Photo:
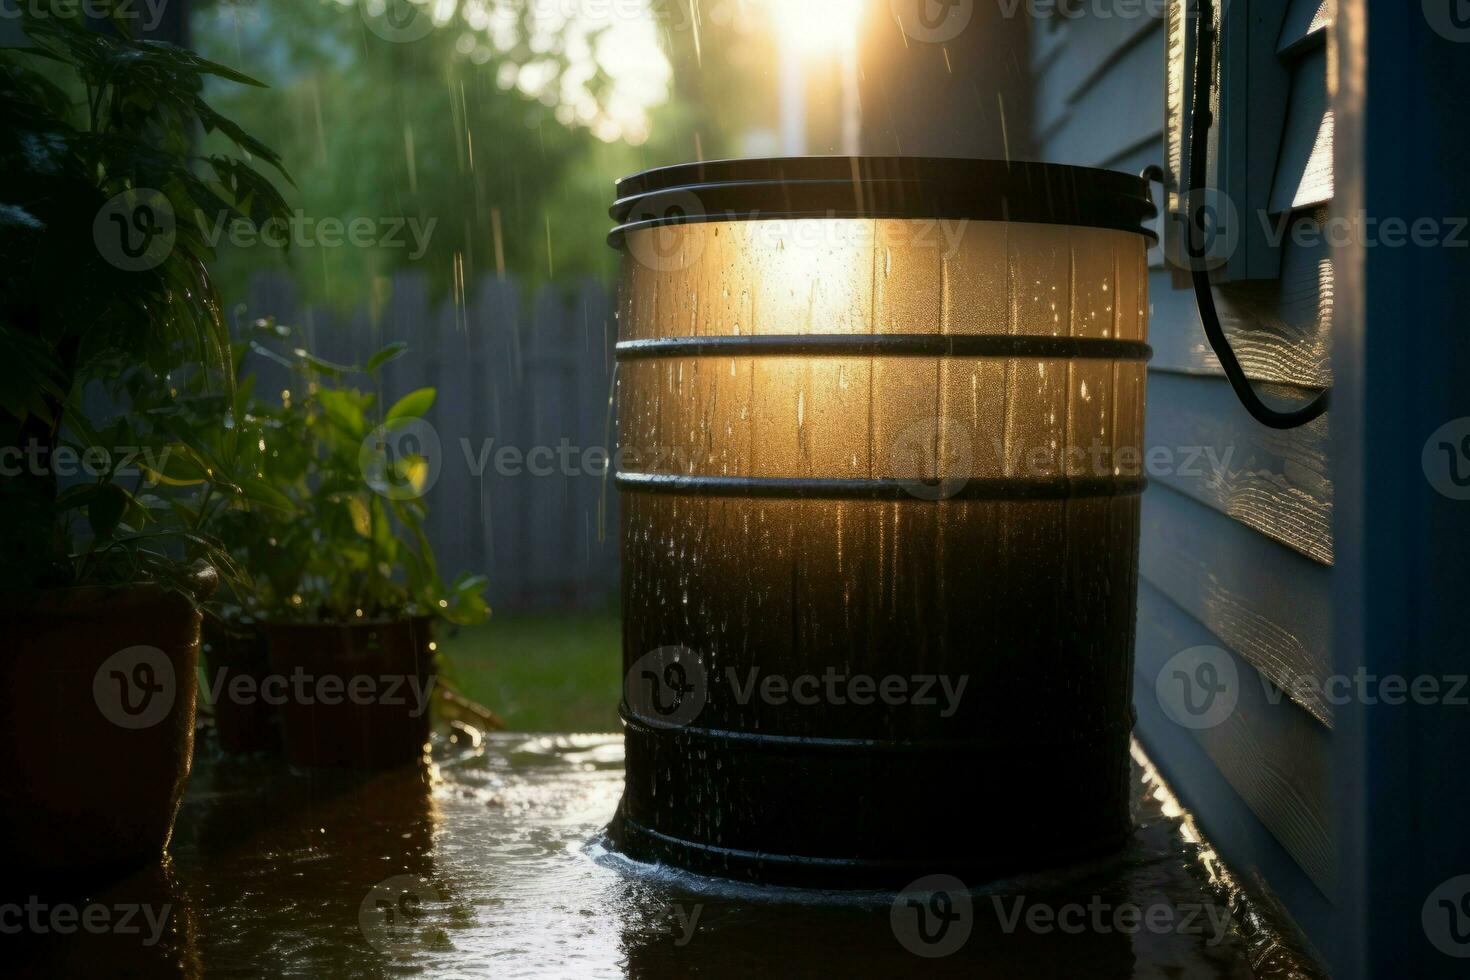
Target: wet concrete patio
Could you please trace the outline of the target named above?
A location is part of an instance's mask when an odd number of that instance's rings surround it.
[[[761,889],[634,865],[608,853],[599,841],[623,789],[623,739],[612,735],[484,735],[462,726],[435,741],[433,767],[367,777],[290,773],[278,759],[226,757],[204,738],[167,865],[90,892],[27,896],[3,924],[26,922],[4,945],[21,947],[12,963],[32,975],[421,976],[611,977],[776,976],[1275,977],[1319,975],[1279,929],[1266,902],[1250,896],[1221,864],[1135,746],[1133,775],[1136,833],[1125,851],[1102,862],[976,887],[938,877],[902,895]]]

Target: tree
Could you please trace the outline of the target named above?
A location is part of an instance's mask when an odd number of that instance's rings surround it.
[[[245,125],[269,134],[298,183],[289,200],[296,213],[290,252],[259,243],[250,227],[207,229],[221,240],[219,273],[228,298],[239,299],[248,276],[276,262],[290,261],[306,298],[350,306],[381,293],[382,278],[399,268],[421,269],[441,296],[485,274],[512,274],[528,288],[589,276],[611,278],[617,257],[604,243],[615,176],[688,155],[678,140],[686,108],[645,93],[654,139],[638,147],[644,132],[619,140],[610,115],[629,102],[596,50],[605,33],[629,27],[546,23],[527,2],[464,0],[443,24],[426,20],[426,8],[405,1],[395,28],[376,19],[374,0],[361,7],[338,0],[257,0],[249,5],[220,2],[200,9],[193,23],[193,42],[203,54],[231,58],[273,85],[266,97],[240,101],[224,90],[213,96]],[[345,241],[355,221],[360,244]],[[276,241],[286,229],[259,229]],[[651,19],[647,37],[658,38]]]

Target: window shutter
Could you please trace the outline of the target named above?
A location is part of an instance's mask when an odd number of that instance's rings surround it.
[[[1219,36],[1217,71],[1210,98],[1215,117],[1203,194],[1190,202],[1181,191],[1188,185],[1196,35],[1196,0],[1171,0],[1168,14],[1166,117],[1168,204],[1164,249],[1180,283],[1187,279],[1186,222],[1203,207],[1207,213],[1207,263],[1217,283],[1277,279],[1281,271],[1281,243],[1276,215],[1320,202],[1331,197],[1331,118],[1325,98],[1326,63],[1321,49],[1328,15],[1327,0],[1216,0],[1214,13]]]

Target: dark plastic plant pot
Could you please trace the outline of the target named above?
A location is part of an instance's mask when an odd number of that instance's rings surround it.
[[[280,751],[280,733],[275,705],[261,694],[270,670],[269,644],[264,629],[256,624],[223,624],[207,619],[203,627],[207,684],[212,695],[216,733],[221,748],[227,753],[276,752]]]
[[[396,621],[341,624],[271,624],[266,627],[270,649],[271,680],[282,688],[280,713],[286,756],[292,766],[379,769],[416,763],[425,756],[430,727],[430,703],[435,677],[431,618],[414,618]]]
[[[186,597],[149,585],[110,591],[94,588],[43,591],[0,598],[5,648],[0,668],[0,864],[12,882],[17,874],[72,877],[127,870],[160,860],[166,850],[191,767],[197,699],[200,615]]]

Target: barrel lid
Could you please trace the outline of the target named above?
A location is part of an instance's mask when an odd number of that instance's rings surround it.
[[[609,244],[620,248],[627,231],[663,225],[711,221],[806,218],[918,218],[1029,222],[1115,229],[1156,239],[1156,234],[1143,224],[1157,214],[1144,178],[1110,170],[1038,162],[929,157],[871,157],[819,156],[720,160],[654,168],[618,180],[610,215],[618,224],[609,237]]]

